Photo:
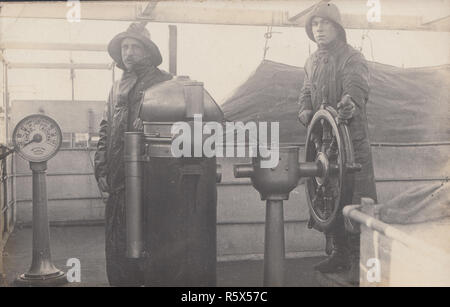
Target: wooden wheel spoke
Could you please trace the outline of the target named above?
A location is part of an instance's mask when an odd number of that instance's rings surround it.
[[[315,209],[317,213],[322,213],[324,210],[323,187],[322,185],[318,185],[315,190],[315,194],[312,200]]]
[[[324,206],[325,210],[324,214],[327,219],[331,217],[333,213],[334,207],[334,201],[333,197],[327,197],[329,196],[325,197],[324,198]]]
[[[337,111],[328,105],[316,111],[311,122],[308,132],[308,138],[306,142],[306,162],[313,162],[322,163],[324,172],[320,175],[312,177],[307,186],[307,196],[310,197],[308,203],[314,220],[321,230],[326,230],[333,226],[338,210],[343,203],[348,199],[348,195],[342,195],[347,188],[347,185],[352,185],[354,181],[348,176],[344,176],[343,163],[353,156],[351,138],[348,127],[340,125],[336,122]]]
[[[335,162],[338,156],[339,150],[336,136],[333,136],[331,143],[327,151],[327,156],[330,162]]]
[[[331,127],[328,122],[324,122],[322,126],[322,150],[320,150],[324,153],[326,153],[328,150],[332,141],[332,131]]]
[[[323,194],[324,206],[324,213],[326,218],[330,218],[330,217],[333,213],[335,205],[335,185],[334,185],[330,182],[328,182],[324,188]]]

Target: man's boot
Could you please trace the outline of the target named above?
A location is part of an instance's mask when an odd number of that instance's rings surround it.
[[[359,282],[360,272],[359,268],[360,262],[360,234],[348,233],[347,236],[347,241],[349,253],[350,264],[350,268],[347,279],[351,284],[355,286],[359,286]]]
[[[326,243],[325,250],[325,252],[328,256],[332,254],[334,243],[334,236],[328,233],[325,233]]]
[[[333,240],[332,249],[330,256],[326,259],[314,266],[314,269],[322,273],[335,273],[349,270],[350,266],[349,253],[347,248],[347,244],[345,236],[344,230],[338,229],[340,230],[334,230],[326,235],[328,240],[331,239]]]

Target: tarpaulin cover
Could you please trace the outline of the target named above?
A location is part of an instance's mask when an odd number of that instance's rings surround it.
[[[434,142],[450,140],[450,109],[449,105],[450,91],[450,64],[436,67],[414,68],[405,69],[373,62],[369,62],[370,76],[370,94],[367,108],[371,142]],[[298,104],[298,95],[303,84],[304,74],[304,69],[299,67],[291,66],[266,60],[262,62],[256,70],[245,83],[240,86],[234,93],[222,106],[227,120],[232,121],[280,121],[280,142],[284,143],[299,142],[304,142],[306,131],[297,120]]]
[[[380,219],[384,222],[392,224],[405,224],[418,223],[440,219],[446,217],[450,217],[450,186],[449,182],[436,183],[419,185],[409,189],[401,193],[392,199],[383,204],[379,211]]]

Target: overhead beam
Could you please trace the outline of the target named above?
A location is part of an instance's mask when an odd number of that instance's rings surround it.
[[[99,20],[122,21],[134,21],[142,11],[141,5],[146,3],[145,2],[137,3],[125,3],[116,1],[112,2],[98,2],[90,1],[84,2],[80,1],[80,15],[81,20]],[[66,19],[69,8],[66,1],[60,1],[62,2],[42,3],[37,2],[29,3],[18,2],[4,3],[4,2],[0,4],[1,8],[0,13],[0,17],[23,18]]]
[[[360,15],[356,15],[342,14],[342,21],[344,28],[349,29],[363,29],[386,30],[402,30],[409,31],[413,30],[428,31],[437,31],[436,27],[422,25],[422,21],[421,17],[415,16],[404,16],[398,15],[394,16],[390,15],[382,15],[382,23],[369,23],[366,16]],[[305,19],[300,23],[304,26]],[[450,32],[450,29],[446,30]]]
[[[248,3],[256,3],[256,1],[219,1],[189,2],[159,1],[157,6],[152,6],[151,14],[142,14],[147,2],[81,2],[81,20],[140,21],[171,23],[214,24],[229,25],[265,26],[269,25],[283,27],[304,27],[304,16],[294,21],[291,18],[309,7],[313,1],[279,1],[279,5],[268,6],[265,1],[261,1],[261,6],[265,5],[263,9]],[[369,23],[366,14],[368,9],[365,5],[366,1],[354,2],[342,0],[340,4],[343,13],[343,24],[345,28],[354,29],[405,30],[440,31],[450,32],[450,27],[445,23],[432,23],[426,13],[416,8],[413,14],[411,7],[406,14],[392,4],[383,1],[381,22]],[[35,2],[31,4],[15,3],[1,4],[0,17],[26,18],[65,19],[68,9],[65,4],[60,2],[48,4]],[[439,1],[430,1],[429,5],[439,5]],[[211,4],[224,2],[223,6],[215,6]]]
[[[0,43],[0,49],[8,50],[15,49],[28,50],[26,49],[35,50],[50,50],[73,51],[89,51],[102,52],[107,50],[107,46],[104,44],[94,44],[76,43],[78,44],[70,43],[51,43],[29,42],[7,41]]]
[[[187,6],[182,9],[178,9],[174,7],[167,7],[157,6],[148,17],[142,17],[138,16],[137,19],[142,20],[147,20],[154,22],[186,23],[207,24],[234,25],[242,25],[265,26],[269,25],[280,26],[292,26],[293,24],[288,21],[289,15],[288,11],[278,10],[242,9],[236,8],[224,8],[190,7]]]
[[[27,62],[29,63],[21,62],[13,62],[8,64],[8,68],[11,69],[82,69],[105,70],[109,70],[112,68],[112,64],[103,63],[97,64],[99,63],[37,63]]]

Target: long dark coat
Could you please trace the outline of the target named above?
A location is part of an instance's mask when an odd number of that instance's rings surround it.
[[[124,156],[124,133],[128,131],[135,131],[134,124],[139,115],[139,107],[144,91],[154,85],[172,78],[170,74],[161,71],[156,67],[144,64],[132,72],[124,72],[122,79],[114,84],[110,92],[103,118],[100,124],[99,139],[95,156],[95,175],[97,179],[103,176],[107,178],[109,189],[109,197],[106,205],[105,214],[106,225],[105,238],[107,273],[110,284],[120,286],[137,286],[143,283],[142,273],[136,260],[126,258],[125,191]]]
[[[336,109],[338,103],[344,95],[349,94],[356,105],[356,111],[349,124],[349,128],[354,149],[356,163],[362,164],[362,171],[355,173],[355,183],[352,203],[359,204],[362,197],[369,197],[377,201],[375,181],[366,112],[366,106],[369,94],[369,72],[367,63],[362,54],[341,40],[336,40],[328,49],[319,49],[308,58],[305,65],[305,77],[299,100],[300,110],[311,110],[315,112],[319,109],[324,95],[329,104]]]

